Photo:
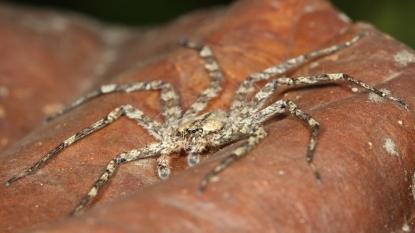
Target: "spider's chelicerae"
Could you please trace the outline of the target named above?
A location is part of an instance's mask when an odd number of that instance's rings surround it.
[[[221,88],[224,76],[209,47],[195,44],[185,40],[180,41],[184,46],[198,50],[201,56],[206,62],[205,66],[212,80],[208,86],[191,106],[182,115],[182,110],[179,104],[179,97],[172,85],[166,81],[139,82],[128,84],[114,84],[104,85],[76,101],[67,108],[50,117],[45,121],[49,121],[82,104],[98,96],[115,92],[126,92],[150,90],[160,90],[164,108],[162,114],[165,119],[162,123],[150,117],[138,109],[128,104],[119,107],[110,112],[107,116],[65,140],[28,169],[8,180],[6,185],[34,173],[51,158],[68,146],[86,136],[112,123],[122,116],[134,119],[158,141],[145,147],[121,153],[109,162],[105,170],[85,197],[74,210],[73,214],[80,212],[91,198],[95,197],[121,164],[150,157],[158,157],[158,174],[161,179],[166,179],[170,174],[168,155],[182,151],[187,152],[187,159],[189,166],[193,166],[199,162],[199,155],[213,148],[217,148],[239,140],[245,140],[240,146],[202,178],[199,188],[199,192],[203,192],[211,179],[228,166],[251,151],[267,134],[262,123],[276,114],[287,111],[306,123],[311,129],[311,135],[307,150],[306,159],[318,182],[322,181],[319,174],[312,162],[319,131],[319,123],[289,100],[281,99],[268,106],[263,106],[265,102],[274,92],[278,86],[286,86],[318,83],[328,81],[345,80],[358,85],[384,98],[395,102],[407,109],[408,105],[402,101],[361,81],[342,73],[317,75],[313,76],[292,78],[286,77],[275,78],[260,89],[250,100],[246,98],[256,82],[280,75],[293,68],[318,57],[330,54],[352,45],[368,34],[365,32],[344,43],[320,50],[288,60],[278,65],[250,75],[239,85],[229,111],[217,110],[198,115],[206,106],[211,99],[217,95]]]

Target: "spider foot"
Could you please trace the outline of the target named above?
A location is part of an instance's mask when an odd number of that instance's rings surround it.
[[[206,189],[207,185],[209,181],[209,178],[206,176],[200,181],[199,186],[197,192],[199,194],[203,194],[203,193]]]
[[[407,110],[409,110],[409,105],[403,101],[397,98],[393,97],[389,97],[387,98],[397,103],[403,107]]]
[[[193,49],[200,50],[204,47],[201,45],[190,42],[187,38],[183,37],[179,39],[178,42],[180,45]]]
[[[321,176],[317,169],[313,163],[309,161],[309,163],[308,161],[309,166],[313,172],[314,175],[317,183],[319,184],[323,183],[322,182]]]
[[[29,169],[11,178],[4,183],[5,186],[8,186],[16,181],[25,177],[34,173],[36,171],[32,168]]]
[[[200,161],[199,154],[193,153],[189,154],[187,157],[188,165],[191,167],[195,165]]]
[[[166,180],[169,176],[170,174],[170,170],[167,166],[159,165],[158,170],[158,175],[162,180]]]
[[[167,179],[168,178],[170,174],[169,163],[169,159],[166,154],[165,156],[164,154],[160,156],[158,160],[158,176],[163,180]]]

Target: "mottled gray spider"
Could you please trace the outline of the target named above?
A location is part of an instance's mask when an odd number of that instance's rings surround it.
[[[254,83],[286,72],[286,71],[318,57],[330,54],[352,45],[368,34],[363,33],[347,42],[287,60],[281,64],[250,75],[239,85],[229,111],[217,110],[198,115],[213,97],[217,96],[224,78],[221,70],[208,46],[197,45],[182,39],[181,43],[185,46],[199,51],[201,56],[206,62],[205,68],[207,69],[212,80],[208,86],[191,106],[183,114],[179,102],[179,97],[172,85],[166,81],[139,82],[128,84],[113,84],[105,85],[74,102],[67,108],[48,118],[47,122],[95,97],[105,94],[116,92],[127,92],[149,90],[160,90],[164,108],[162,114],[164,118],[164,123],[157,121],[131,105],[126,104],[115,109],[102,119],[65,140],[31,167],[6,182],[6,186],[17,180],[34,173],[51,158],[66,147],[86,136],[110,124],[123,115],[135,120],[143,127],[158,141],[145,147],[121,153],[109,162],[105,170],[85,197],[74,210],[73,214],[79,213],[91,198],[95,197],[103,186],[115,172],[119,165],[143,158],[158,157],[158,174],[161,179],[167,179],[170,173],[168,155],[182,151],[186,151],[189,166],[193,166],[199,162],[199,155],[213,148],[217,148],[239,140],[245,141],[225,159],[202,178],[199,188],[199,192],[203,192],[211,179],[239,158],[245,155],[255,147],[267,134],[262,123],[277,113],[287,111],[308,124],[311,129],[311,135],[307,150],[306,159],[318,182],[321,182],[320,176],[312,161],[319,131],[319,123],[309,115],[302,111],[291,100],[281,99],[264,108],[264,103],[274,92],[278,86],[286,86],[306,84],[313,84],[328,81],[345,80],[358,85],[386,99],[394,101],[408,109],[408,105],[402,101],[361,81],[342,73],[328,74],[294,78],[282,77],[274,79],[261,88],[251,99],[247,101],[247,96],[252,89]]]

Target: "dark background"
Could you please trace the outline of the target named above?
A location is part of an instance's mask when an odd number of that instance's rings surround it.
[[[0,0],[0,2],[12,2],[22,4],[61,9],[82,12],[96,18],[109,22],[127,25],[144,25],[159,24],[170,20],[178,16],[195,9],[210,7],[218,5],[226,5],[232,2],[231,0],[146,0],[69,0],[55,1],[51,0]],[[370,22],[378,28],[410,46],[415,49],[415,30],[412,25],[415,21],[412,16],[415,12],[415,1],[411,0],[402,1],[396,0],[332,0],[332,3],[344,12],[355,21],[365,21]]]

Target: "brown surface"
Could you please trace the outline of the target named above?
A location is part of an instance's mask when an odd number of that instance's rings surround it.
[[[15,131],[31,133],[0,157],[0,178],[4,180],[29,166],[64,139],[102,117],[120,104],[131,103],[153,116],[159,115],[161,107],[158,92],[110,95],[90,102],[47,125],[40,125],[42,106],[52,103],[67,103],[101,83],[164,79],[172,82],[180,93],[184,108],[188,107],[209,81],[203,67],[203,62],[194,51],[181,48],[173,42],[183,34],[195,41],[210,44],[226,74],[225,91],[208,108],[227,108],[238,83],[249,74],[300,54],[349,39],[363,30],[371,31],[370,35],[353,47],[322,59],[295,72],[291,76],[324,73],[343,72],[381,88],[386,88],[410,105],[409,112],[391,101],[370,103],[367,91],[350,92],[353,85],[341,82],[331,85],[320,85],[313,88],[286,88],[280,95],[293,100],[321,123],[322,130],[316,152],[315,162],[321,173],[324,184],[318,185],[304,160],[309,131],[307,126],[290,116],[281,120],[272,120],[267,125],[269,136],[254,151],[222,173],[219,181],[211,184],[203,195],[197,195],[196,190],[200,178],[223,156],[229,153],[236,145],[221,149],[214,157],[193,168],[180,171],[185,165],[185,159],[174,155],[174,176],[161,183],[156,176],[156,160],[147,160],[124,165],[94,203],[81,217],[67,218],[68,214],[85,194],[111,158],[121,152],[150,143],[153,139],[133,122],[123,119],[65,150],[37,173],[8,187],[1,186],[0,226],[3,232],[23,231],[34,227],[43,228],[43,232],[116,232],[139,231],[146,232],[216,232],[220,231],[287,232],[399,232],[408,219],[410,225],[414,207],[411,186],[414,169],[414,110],[415,64],[395,59],[406,55],[408,62],[415,52],[365,24],[356,25],[339,37],[349,26],[329,4],[322,0],[277,2],[265,1],[239,1],[226,10],[197,13],[183,17],[167,26],[143,31],[108,28],[74,17],[58,16],[69,24],[58,32],[38,31],[38,23],[47,28],[52,27],[58,13],[38,12],[0,5],[1,15],[0,31],[7,46],[0,43],[0,81],[9,88],[9,95],[0,99],[7,116],[0,132],[16,139],[24,134],[12,135]],[[19,87],[25,90],[33,85],[31,98],[19,99],[13,95]],[[387,138],[395,143],[397,155],[390,154],[384,146]],[[40,18],[30,27],[18,22],[26,18]],[[55,44],[70,37],[70,48]]]

